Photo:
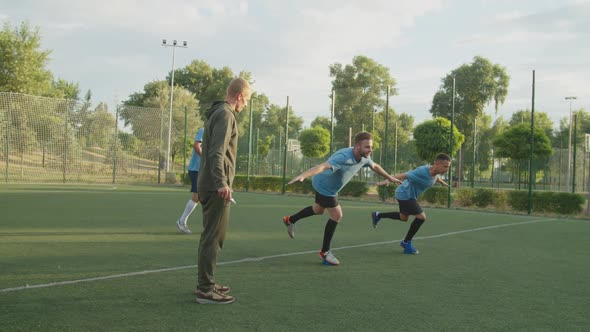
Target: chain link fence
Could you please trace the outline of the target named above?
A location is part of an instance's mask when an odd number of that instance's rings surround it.
[[[185,169],[185,159],[190,157],[193,137],[201,120],[192,122],[194,128],[187,128],[185,118],[183,128],[177,128],[174,121],[170,134],[173,138],[170,171],[166,173],[166,162],[169,110],[162,108],[151,108],[123,105],[118,105],[114,113],[101,103],[92,109],[89,104],[78,101],[40,97],[13,93],[0,93],[0,179],[7,183],[23,182],[82,183],[156,183],[181,181],[180,176]],[[264,155],[258,152],[257,142],[253,139],[252,150],[247,147],[249,132],[240,132],[241,147],[238,152],[237,173],[241,175],[264,176],[282,176],[284,171],[288,180],[309,168],[323,162],[328,158],[308,158],[303,156],[297,140],[290,139],[285,153],[284,137],[274,141]],[[554,148],[554,152],[549,159],[533,163],[535,177],[534,190],[571,191],[575,181],[575,192],[587,192],[590,188],[590,147],[580,141],[572,165],[568,165],[568,149]],[[455,187],[468,186],[511,189],[525,189],[528,185],[528,161],[513,161],[506,159],[491,158],[490,166],[480,171],[481,162],[478,157],[474,168],[474,159],[467,154],[453,165],[453,183]],[[397,154],[397,144],[387,158],[380,150],[373,155],[374,160],[384,166],[388,165],[389,173],[402,172],[418,166],[413,155]],[[380,180],[371,172],[362,172],[354,178],[372,181]]]

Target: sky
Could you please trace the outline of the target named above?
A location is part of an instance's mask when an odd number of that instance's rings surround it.
[[[177,48],[174,56],[175,68],[183,67],[198,58],[217,68],[227,66],[235,72],[248,71],[252,73],[254,90],[267,95],[272,103],[285,106],[288,97],[295,113],[304,118],[306,127],[317,116],[330,116],[331,80],[328,67],[333,63],[350,64],[355,55],[368,56],[387,68],[397,83],[398,95],[390,97],[390,105],[396,112],[412,114],[418,124],[432,117],[429,112],[433,96],[440,86],[442,78],[461,65],[472,62],[475,56],[482,56],[504,67],[511,78],[507,99],[497,112],[507,120],[514,111],[531,108],[532,72],[535,71],[535,111],[546,112],[557,126],[560,119],[569,116],[570,102],[565,100],[566,95],[578,97],[572,103],[572,109],[590,109],[590,1],[560,0],[356,0],[310,0],[288,1],[256,0],[46,0],[0,0],[0,21],[16,26],[24,21],[40,29],[43,49],[52,50],[48,67],[56,77],[79,83],[82,97],[90,88],[94,105],[103,100],[113,109],[116,101],[126,100],[130,94],[143,91],[143,86],[150,81],[165,79],[172,67],[172,47],[161,47],[162,39],[187,41],[188,48]],[[493,104],[486,111],[494,117]]]

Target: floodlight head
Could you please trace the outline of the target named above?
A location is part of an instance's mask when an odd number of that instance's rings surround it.
[[[187,41],[183,41],[183,46],[186,47],[187,45]]]
[[[163,39],[162,41],[162,45],[166,45],[167,42],[166,39]]]
[[[177,44],[177,40],[173,40],[173,45],[176,46]]]

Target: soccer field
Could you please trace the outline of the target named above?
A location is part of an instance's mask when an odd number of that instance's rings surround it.
[[[198,305],[194,301],[197,249],[201,224],[201,210],[199,205],[189,220],[193,235],[181,235],[174,225],[190,195],[187,188],[167,188],[123,186],[25,185],[0,185],[0,330],[151,331],[339,331],[446,330],[590,330],[590,267],[588,263],[590,222],[586,221],[425,208],[428,218],[413,242],[420,251],[420,255],[403,255],[399,244],[410,224],[384,219],[376,230],[371,226],[370,211],[395,211],[397,206],[340,199],[345,215],[334,236],[331,249],[341,262],[340,266],[323,266],[317,254],[321,245],[327,214],[298,221],[295,240],[289,238],[280,218],[312,204],[313,197],[236,193],[227,240],[220,254],[216,274],[218,281],[231,286],[237,303],[229,305]]]

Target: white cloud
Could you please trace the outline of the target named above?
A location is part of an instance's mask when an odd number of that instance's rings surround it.
[[[195,35],[200,36],[210,36],[232,21],[244,18],[248,13],[248,4],[245,0],[237,2],[228,0],[201,0],[197,1],[179,0],[160,1],[156,0],[134,0],[120,1],[116,0],[88,1],[57,0],[46,4],[36,5],[44,8],[38,12],[43,12],[43,18],[50,26],[59,27],[76,26],[80,21],[89,26],[109,26],[114,28],[153,34],[158,35],[185,33],[187,37]]]
[[[528,15],[523,12],[519,11],[508,11],[510,12],[505,12],[494,15],[492,22],[493,23],[501,23],[507,21],[511,21],[522,18],[527,16]]]
[[[491,34],[475,34],[460,39],[456,41],[456,45],[468,45],[472,44],[479,45],[495,45],[518,44],[529,44],[538,42],[545,43],[568,41],[575,40],[578,36],[574,33],[566,31],[557,31],[549,33],[533,31],[520,30],[516,31],[511,31],[510,33],[498,34],[497,33]]]
[[[355,55],[364,54],[385,49],[391,49],[405,43],[404,29],[409,29],[415,24],[416,18],[443,7],[443,0],[413,1],[379,1],[348,1],[308,2],[298,3],[298,9],[291,14],[285,23],[286,30],[281,33],[280,45],[282,57],[279,62],[267,65],[264,71],[257,72],[258,86],[270,96],[272,100],[283,100],[285,95],[290,95],[297,106],[297,112],[305,113],[306,121],[311,121],[314,117],[328,112],[330,103],[328,96],[330,89],[329,65],[336,62],[349,63]],[[432,73],[431,69],[425,69],[421,74],[429,77]]]

